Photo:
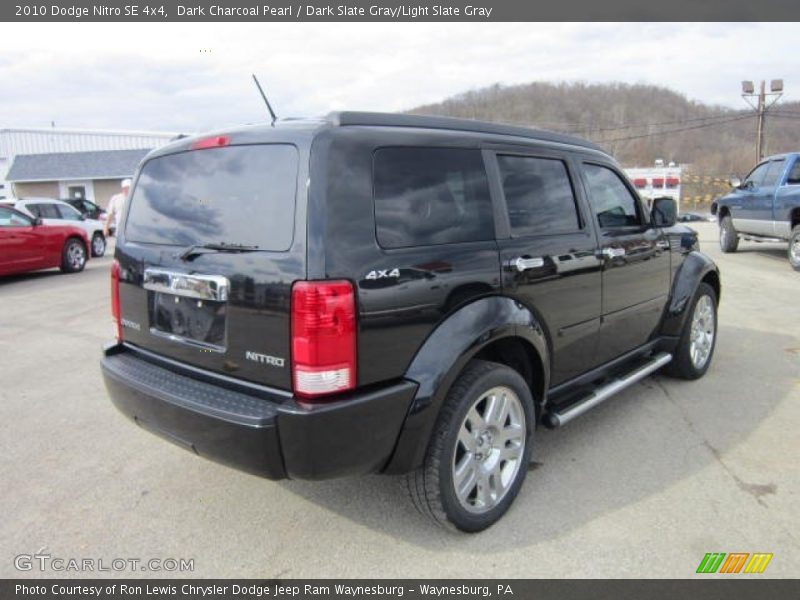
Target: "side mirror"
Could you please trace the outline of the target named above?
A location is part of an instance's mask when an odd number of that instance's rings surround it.
[[[33,227],[40,226],[43,224],[43,221],[41,217],[34,217],[32,223]]]
[[[736,176],[732,176],[729,180],[729,185],[733,188],[737,189],[741,187],[742,183],[742,182],[740,178]]]
[[[658,197],[653,200],[651,215],[652,226],[661,228],[673,226],[677,220],[677,204],[675,200],[669,197]]]

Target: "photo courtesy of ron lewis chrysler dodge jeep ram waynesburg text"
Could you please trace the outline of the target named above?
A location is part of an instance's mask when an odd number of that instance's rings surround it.
[[[250,126],[174,142],[150,153],[139,169],[118,239],[112,271],[112,308],[118,339],[106,347],[101,366],[111,398],[120,411],[144,428],[202,456],[266,477],[318,479],[370,473],[405,474],[416,507],[439,524],[471,533],[488,527],[506,512],[525,479],[538,423],[557,428],[659,369],[688,380],[703,376],[711,363],[716,340],[720,277],[716,265],[698,249],[696,232],[677,224],[674,200],[657,198],[649,211],[611,156],[588,141],[549,132],[468,120],[342,111],[317,120],[276,122],[275,126]]]
[[[732,192],[712,203],[711,211],[718,219],[720,230],[720,247],[723,252],[729,253],[737,251],[740,238],[757,242],[770,241],[788,242],[788,260],[793,269],[800,272],[800,153],[789,153],[766,158],[751,171],[743,182],[736,178],[731,179]]]

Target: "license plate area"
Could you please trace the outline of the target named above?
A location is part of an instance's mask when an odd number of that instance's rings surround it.
[[[159,292],[153,292],[153,309],[151,321],[151,332],[161,334],[181,340],[212,346],[217,350],[224,351],[226,334],[226,303],[199,299]]]
[[[150,334],[166,337],[172,340],[199,346],[213,351],[224,352],[226,344],[226,320],[229,283],[225,277],[212,275],[190,274],[157,269],[146,269],[144,275],[144,288],[149,291],[150,319]]]

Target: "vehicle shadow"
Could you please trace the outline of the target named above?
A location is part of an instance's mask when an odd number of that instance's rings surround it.
[[[61,275],[61,272],[57,269],[51,269],[49,270],[37,271],[0,277],[0,287],[13,285],[15,283],[45,280],[52,277]]]
[[[483,551],[507,552],[509,545],[528,546],[564,535],[601,516],[666,489],[725,458],[726,453],[747,438],[789,393],[796,380],[796,337],[728,326],[720,331],[714,362],[705,378],[690,383],[658,375],[627,390],[556,432],[539,427],[529,475],[514,505],[504,518],[490,529],[476,536],[452,535],[436,527],[415,511],[401,477],[372,476],[320,482],[287,481],[279,483],[287,490],[356,523],[418,545],[457,552],[473,545]],[[767,481],[736,482],[742,489],[756,496],[772,489]],[[760,373],[760,377],[728,377],[729,373]],[[769,394],[764,394],[763,378],[771,380]],[[763,351],[741,352],[743,346]]]

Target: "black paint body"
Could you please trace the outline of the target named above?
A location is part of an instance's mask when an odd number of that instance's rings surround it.
[[[108,348],[103,366],[110,393],[120,410],[139,423],[206,456],[270,478],[297,477],[313,479],[365,472],[405,472],[420,465],[441,404],[450,386],[469,359],[511,353],[530,382],[541,415],[588,371],[601,371],[620,357],[674,346],[686,316],[686,306],[700,281],[709,281],[719,291],[717,266],[697,250],[696,235],[686,227],[657,228],[649,224],[608,233],[597,226],[581,169],[583,163],[601,164],[620,172],[612,158],[588,142],[548,132],[438,118],[342,113],[317,121],[288,122],[276,127],[251,127],[223,132],[231,145],[291,143],[299,153],[292,242],[287,251],[199,255],[190,262],[179,259],[179,248],[130,242],[121,226],[115,255],[121,266],[121,310],[123,319],[140,327],[124,327],[124,343]],[[466,148],[480,152],[488,178],[494,217],[494,240],[384,249],[377,240],[373,194],[373,156],[383,147]],[[357,303],[357,390],[311,407],[293,399],[290,365],[290,306],[292,282],[301,280],[346,279],[355,284]],[[231,284],[224,349],[210,352],[151,332],[153,294],[142,287],[143,271],[148,267],[227,277]],[[513,237],[496,162],[496,153],[555,158],[566,163],[581,219],[581,230],[568,234]],[[241,417],[233,400],[221,415],[215,407],[214,391],[242,394],[265,406],[261,422]],[[145,160],[191,150],[190,137],[155,151]],[[248,351],[285,359],[283,368],[245,359]],[[520,272],[510,265],[518,257],[542,259],[542,266]],[[608,259],[603,248],[625,248],[625,257]],[[202,382],[202,394],[192,399],[192,381]],[[395,271],[396,277],[370,277],[370,273]],[[168,394],[170,374],[181,384]],[[145,371],[136,375],[137,360]],[[551,387],[560,392],[549,399]]]

